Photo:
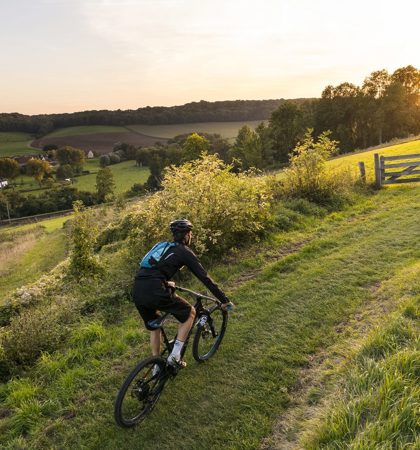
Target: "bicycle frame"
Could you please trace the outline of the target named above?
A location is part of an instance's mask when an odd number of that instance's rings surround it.
[[[204,295],[188,289],[176,286],[175,289],[184,292],[186,292],[196,297],[196,302],[193,306],[196,312],[196,316],[189,332],[187,338],[183,347],[181,355],[184,356],[186,349],[188,345],[189,339],[195,326],[205,317],[207,322],[207,318],[217,309],[220,308],[221,302],[215,298]],[[161,352],[161,356],[163,356],[167,353],[170,354],[172,350],[176,338],[169,340],[163,326],[166,317],[168,317],[171,313],[165,313],[162,317],[161,335],[163,339],[164,347],[163,351]],[[210,309],[206,309],[202,304],[202,299],[210,300],[216,304]]]

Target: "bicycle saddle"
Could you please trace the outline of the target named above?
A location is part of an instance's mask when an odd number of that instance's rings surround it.
[[[161,328],[166,320],[168,316],[168,314],[165,314],[159,317],[159,318],[148,321],[147,323],[150,328],[157,329]]]

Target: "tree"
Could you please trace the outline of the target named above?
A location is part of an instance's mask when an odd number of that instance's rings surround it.
[[[4,178],[8,179],[13,180],[18,176],[20,172],[20,168],[18,162],[11,158],[0,158],[0,178]]]
[[[411,65],[405,67],[397,69],[392,75],[392,81],[401,83],[404,87],[409,95],[414,95],[417,102],[420,91],[420,70]]]
[[[185,162],[194,160],[199,158],[203,152],[208,152],[210,145],[209,141],[205,138],[196,133],[191,133],[188,137],[182,147],[183,149],[183,159]]]
[[[47,161],[38,159],[31,158],[28,162],[26,166],[26,173],[34,178],[38,182],[41,187],[42,183],[42,180],[46,175],[50,173],[51,169],[50,165]]]
[[[108,166],[99,170],[96,177],[96,187],[98,198],[101,202],[105,202],[106,198],[112,195],[115,187],[112,171]]]
[[[101,155],[99,159],[100,168],[101,167],[103,168],[110,165],[110,157],[107,155]]]
[[[118,154],[114,153],[109,153],[109,155],[108,155],[110,159],[110,164],[116,164],[121,162],[120,156]]]
[[[383,70],[376,71],[372,72],[370,76],[365,79],[362,88],[364,94],[377,99],[383,97],[384,93],[391,82],[391,78],[387,71],[383,69]]]
[[[237,137],[233,146],[229,152],[232,158],[236,158],[242,160],[242,167],[247,170],[251,167],[260,168],[263,166],[262,147],[258,134],[246,125],[239,130]]]
[[[278,162],[287,162],[288,156],[290,152],[294,147],[298,141],[303,136],[305,129],[305,125],[302,112],[294,102],[287,101],[272,113],[269,123],[271,137],[273,144],[273,150],[275,158]]]
[[[66,146],[61,148],[56,151],[56,157],[60,165],[70,165],[76,173],[80,173],[81,170],[85,161],[85,155],[83,150],[74,148],[69,146]]]
[[[56,172],[56,174],[57,178],[62,179],[74,178],[74,173],[73,169],[71,165],[66,164],[66,165],[59,166]]]
[[[136,159],[136,164],[140,167],[149,165],[149,161],[151,153],[150,149],[146,147],[140,147],[136,152],[135,161]]]

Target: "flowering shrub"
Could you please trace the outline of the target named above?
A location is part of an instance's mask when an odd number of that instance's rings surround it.
[[[271,188],[266,177],[260,177],[255,173],[246,173],[236,174],[231,172],[231,166],[227,165],[214,155],[203,154],[201,158],[178,167],[167,168],[162,184],[163,190],[141,202],[137,210],[131,217],[131,238],[136,252],[143,251],[152,244],[168,236],[168,225],[172,220],[185,217],[194,223],[194,248],[201,255],[211,250],[220,252],[251,236],[256,236],[264,230],[270,217]]]

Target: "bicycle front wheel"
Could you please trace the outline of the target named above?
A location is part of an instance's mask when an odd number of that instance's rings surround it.
[[[125,380],[117,396],[114,407],[114,416],[118,425],[122,427],[133,427],[145,419],[145,418],[153,409],[160,396],[168,377],[166,371],[166,363],[163,358],[156,356],[145,359],[135,367]]]
[[[226,311],[219,309],[217,309],[207,316],[202,316],[199,320],[193,343],[193,357],[199,362],[204,362],[214,355],[218,348],[222,340],[226,330],[227,325],[228,315]]]

